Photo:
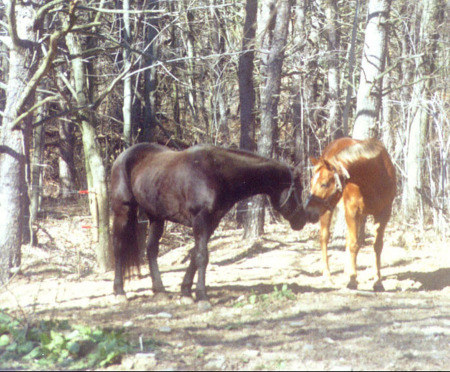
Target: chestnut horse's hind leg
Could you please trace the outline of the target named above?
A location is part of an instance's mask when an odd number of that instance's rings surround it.
[[[374,255],[375,253],[375,281],[373,287],[374,291],[381,292],[385,290],[382,283],[382,279],[380,270],[381,266],[381,254],[383,247],[383,241],[385,229],[388,221],[390,217],[390,211],[380,215],[374,216],[375,228]]]
[[[164,220],[159,221],[151,221],[149,231],[149,235],[147,247],[147,257],[148,259],[154,294],[165,292],[160,273],[157,261],[157,257],[159,252],[159,241],[164,231]]]

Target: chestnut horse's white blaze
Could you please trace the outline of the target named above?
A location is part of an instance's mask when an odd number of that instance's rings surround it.
[[[327,249],[332,212],[342,198],[348,230],[346,244],[347,257],[346,266],[346,272],[349,277],[348,288],[357,288],[357,281],[356,260],[359,249],[357,238],[359,228],[365,215],[373,215],[375,224],[374,260],[375,274],[374,290],[380,291],[384,290],[381,279],[380,266],[380,259],[383,246],[384,231],[391,214],[392,205],[396,191],[396,180],[395,169],[386,150],[380,141],[373,139],[362,141],[346,138],[341,138],[330,143],[324,150],[319,159],[310,158],[314,168],[311,184],[311,192],[306,207],[307,211],[317,214],[316,219],[320,219],[320,243],[322,251],[323,267],[323,276],[330,277]]]

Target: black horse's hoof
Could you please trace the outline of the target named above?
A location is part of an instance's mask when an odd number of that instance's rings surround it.
[[[197,307],[199,311],[204,312],[209,311],[212,307],[212,306],[209,301],[205,300],[202,300],[197,303]]]
[[[159,292],[155,292],[153,296],[154,300],[158,301],[159,300],[169,300],[170,298],[169,294],[167,292],[163,291]]]
[[[125,296],[125,292],[122,286],[118,286],[114,285],[113,289],[114,295],[119,296]]]
[[[194,304],[194,302],[193,298],[189,296],[185,296],[183,295],[180,299],[180,303],[183,305],[190,305]]]

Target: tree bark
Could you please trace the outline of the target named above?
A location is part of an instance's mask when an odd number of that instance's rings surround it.
[[[109,248],[109,201],[106,183],[106,174],[102,159],[101,150],[96,138],[96,121],[94,113],[89,109],[81,109],[78,114],[81,129],[86,168],[86,174],[88,183],[90,204],[90,210],[93,217],[98,216],[98,221],[93,222],[94,235],[98,240],[96,243],[96,252],[97,262],[101,271],[106,271],[112,268],[113,261],[112,254]],[[93,95],[88,93],[82,56],[82,49],[79,39],[73,34],[66,35],[66,43],[70,53],[76,57],[72,59],[72,72],[76,96],[74,97],[79,107],[85,107],[89,102],[88,97]]]
[[[356,117],[352,137],[358,139],[365,139],[377,136],[377,128],[381,105],[383,74],[385,67],[387,48],[388,24],[391,0],[370,0],[368,7],[368,17],[366,27],[361,69],[360,81],[358,90],[357,99]]]
[[[340,89],[340,71],[339,67],[340,61],[340,37],[337,24],[338,24],[338,19],[337,0],[327,0],[326,3],[325,13],[326,19],[326,31],[328,54],[328,104],[329,112],[328,119],[330,133],[330,137],[334,140],[343,136],[342,121],[342,112],[340,100],[341,96]]]
[[[60,198],[65,199],[70,198],[74,196],[73,191],[75,187],[74,161],[73,157],[74,151],[74,144],[73,123],[70,121],[61,121],[59,125],[59,132],[60,136],[59,147],[60,152],[59,163]]]
[[[411,104],[413,111],[411,126],[409,132],[406,165],[406,184],[404,188],[403,210],[406,218],[417,217],[418,213],[421,209],[420,200],[421,202],[420,193],[422,187],[424,176],[424,158],[425,148],[427,141],[427,134],[429,123],[429,114],[432,110],[429,106],[434,77],[435,63],[437,57],[438,27],[444,6],[441,0],[425,0],[421,3],[423,7],[420,28],[419,44],[417,49],[420,57],[416,59],[416,64],[415,81],[418,81],[413,89],[412,100]]]
[[[132,80],[131,76],[126,76],[123,81],[123,105],[122,109],[123,117],[123,134],[125,147],[128,147],[132,145],[133,130],[132,119],[132,101],[133,97],[132,92]],[[130,52],[132,40],[131,33],[129,9],[130,11],[130,4],[129,0],[123,0],[123,39],[124,43],[123,52],[123,66],[125,70],[129,70],[131,66],[131,52]]]
[[[24,143],[29,140],[24,136],[30,132],[25,129],[15,128],[17,119],[24,107],[18,109],[18,102],[27,100],[32,92],[25,96],[30,78],[36,66],[33,62],[33,52],[29,44],[25,44],[24,40],[30,42],[36,39],[36,35],[33,29],[34,19],[34,12],[31,4],[17,4],[13,1],[6,1],[8,20],[10,31],[9,60],[9,72],[6,93],[6,101],[0,133],[0,216],[1,223],[0,228],[0,284],[6,283],[15,268],[19,268],[21,261],[21,252],[25,207],[24,203],[27,193],[25,178],[25,166],[26,160]]]
[[[256,32],[257,22],[258,0],[246,0],[246,12],[243,32],[241,53],[239,58],[238,71],[239,94],[240,112],[240,148],[245,150],[252,151],[256,150],[255,139],[255,128],[256,124],[255,111],[255,98],[254,75],[255,38]],[[247,212],[250,199],[238,202],[236,219],[239,226],[244,225],[244,237],[251,223],[251,217]]]
[[[156,113],[157,97],[157,72],[156,68],[152,68],[144,71],[144,123],[143,136],[144,141],[151,142],[155,140],[154,136],[157,125]],[[158,48],[157,44],[158,28],[157,30],[158,22],[152,18],[149,21],[149,25],[145,27],[146,55],[144,59],[145,66],[151,66],[156,61]],[[147,10],[157,10],[159,6],[159,1],[155,0],[147,1]]]
[[[274,148],[274,137],[276,133],[278,114],[278,106],[281,82],[281,75],[290,17],[291,9],[291,5],[289,0],[282,0],[277,3],[269,2],[270,16],[267,21],[264,29],[263,52],[267,58],[262,58],[262,71],[265,71],[265,77],[263,74],[263,88],[261,94],[261,124],[257,150],[260,155],[267,157],[272,157]],[[264,233],[264,218],[266,198],[260,195],[255,197],[253,204],[250,209],[252,214],[252,223],[247,237],[256,238]],[[264,46],[269,47],[266,51]]]

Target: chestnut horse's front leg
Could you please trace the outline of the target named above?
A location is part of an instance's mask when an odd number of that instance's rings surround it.
[[[358,233],[362,218],[360,215],[353,211],[346,210],[346,216],[345,214],[348,229],[346,243],[347,262],[346,264],[345,271],[349,278],[349,281],[346,288],[353,289],[357,289],[357,256],[359,249],[358,240]]]
[[[331,282],[331,276],[329,266],[329,262],[327,248],[329,240],[330,234],[330,227],[332,215],[333,210],[326,210],[320,217],[320,239],[319,237],[322,252],[323,274],[324,278]]]

